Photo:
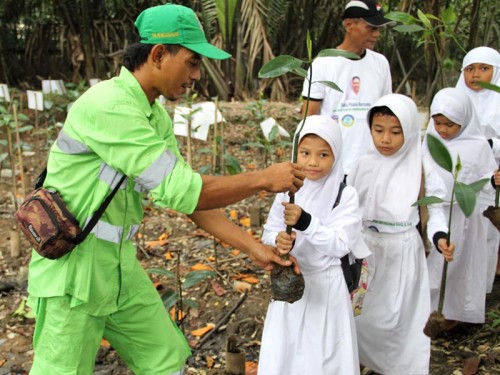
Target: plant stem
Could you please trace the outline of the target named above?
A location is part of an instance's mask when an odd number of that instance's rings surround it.
[[[441,313],[443,308],[445,294],[448,262],[445,258],[444,260],[441,282],[439,298],[438,307],[438,312]],[[452,217],[455,189],[456,182],[458,175],[458,171],[455,171],[454,178],[454,182],[451,197],[448,224],[447,244],[449,247],[450,243],[451,233]]]

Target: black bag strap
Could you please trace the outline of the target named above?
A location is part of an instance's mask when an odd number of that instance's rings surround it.
[[[94,213],[91,218],[82,231],[73,241],[74,244],[77,245],[84,241],[85,239],[95,226],[102,215],[103,214],[120,187],[127,176],[123,175],[111,192],[105,199]],[[38,177],[35,183],[35,189],[42,187],[46,177],[47,173],[47,169],[46,167]]]
[[[349,290],[354,281],[351,272],[350,267],[349,254],[347,254],[341,258],[341,265],[346,282]],[[344,182],[341,182],[339,188],[338,194],[332,209],[335,209],[339,204],[341,199],[342,193],[346,185]]]

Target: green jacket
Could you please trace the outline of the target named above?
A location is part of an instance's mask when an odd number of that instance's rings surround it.
[[[79,221],[82,228],[123,175],[127,177],[98,223],[86,240],[67,255],[57,260],[43,258],[33,251],[30,267],[28,291],[31,297],[72,296],[71,305],[93,315],[106,315],[116,311],[117,304],[131,294],[141,293],[141,287],[148,278],[137,259],[132,239],[138,230],[143,217],[142,199],[147,192],[155,203],[188,214],[193,212],[197,204],[202,184],[200,175],[193,172],[180,155],[174,134],[171,119],[158,101],[151,105],[135,77],[123,67],[119,76],[100,83],[87,91],[72,105],[63,128],[50,151],[47,168],[48,172],[44,185],[59,192],[70,210]]]

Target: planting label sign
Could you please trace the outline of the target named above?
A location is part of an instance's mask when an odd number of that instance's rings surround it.
[[[37,91],[27,90],[28,106],[29,109],[37,110],[39,111],[43,111],[44,107],[43,106],[43,94],[41,91]]]
[[[218,122],[226,122],[219,110],[216,111],[214,102],[202,102],[192,105],[191,108],[179,106],[175,107],[174,120],[174,134],[182,136],[187,136],[188,132],[188,120],[191,116],[191,134],[193,138],[206,141],[208,138],[208,132],[211,124]]]
[[[0,84],[0,101],[10,102],[10,97],[7,85],[5,84]]]

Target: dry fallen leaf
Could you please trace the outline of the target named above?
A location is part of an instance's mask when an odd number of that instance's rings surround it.
[[[233,249],[231,252],[232,255],[235,256],[239,255],[241,251],[236,249]]]
[[[477,374],[480,362],[480,358],[476,356],[471,357],[467,358],[464,361],[463,371],[463,375],[472,375]]]
[[[251,221],[250,217],[244,217],[239,220],[239,222],[240,224],[246,227],[250,227],[251,223]]]
[[[208,355],[206,355],[206,358],[207,368],[211,369],[211,367],[212,369],[215,363],[215,359],[212,356]]]
[[[240,292],[250,291],[252,287],[252,285],[248,283],[243,281],[239,281],[235,280],[233,283],[233,291]]]
[[[213,289],[218,296],[221,296],[225,294],[226,292],[226,290],[215,280],[211,280],[211,284]]]
[[[213,268],[209,266],[204,264],[199,263],[194,265],[191,268],[191,270],[196,271],[207,270],[212,271],[213,269]]]
[[[165,240],[147,241],[145,243],[148,247],[153,248],[165,245],[167,242],[166,238]]]
[[[238,211],[236,210],[231,210],[230,213],[230,218],[233,220],[237,220],[238,216]]]
[[[170,260],[173,259],[173,256],[171,252],[169,251],[167,251],[164,256],[166,260]]]
[[[200,337],[203,336],[210,331],[215,328],[215,324],[211,323],[208,323],[206,326],[192,331],[190,333],[194,336]]]
[[[256,284],[259,283],[259,279],[256,278],[252,276],[247,276],[241,279],[241,280],[248,283],[252,284]]]
[[[247,361],[246,363],[245,361],[245,374],[248,375],[257,375],[258,364],[254,362]]]
[[[109,340],[108,342],[107,340],[103,338],[102,340],[101,338],[101,344],[100,342],[101,347],[105,348],[109,348],[110,346]]]

